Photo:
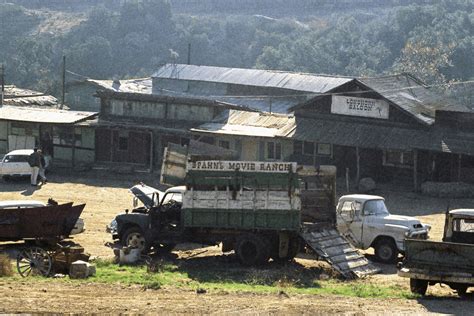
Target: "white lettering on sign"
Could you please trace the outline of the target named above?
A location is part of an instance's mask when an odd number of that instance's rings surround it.
[[[338,114],[355,116],[359,116],[383,119],[389,119],[389,105],[386,101],[382,100],[363,98],[352,97],[346,96],[334,96],[333,94],[332,98],[331,109],[331,113]]]
[[[285,173],[290,171],[295,172],[296,170],[296,163],[290,162],[268,162],[246,161],[197,161],[188,163],[187,170],[198,170],[221,171],[233,171],[237,170],[241,172],[270,172]]]

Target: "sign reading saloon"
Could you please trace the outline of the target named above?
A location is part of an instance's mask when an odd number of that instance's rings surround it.
[[[389,105],[386,101],[373,99],[352,97],[346,96],[336,96],[332,95],[331,113],[337,114],[366,117],[384,119],[389,119]]]
[[[189,170],[197,170],[220,171],[233,171],[238,170],[241,172],[264,172],[281,173],[296,172],[296,163],[280,162],[270,162],[248,161],[219,161],[215,160],[213,161],[197,161],[188,163],[187,168]]]

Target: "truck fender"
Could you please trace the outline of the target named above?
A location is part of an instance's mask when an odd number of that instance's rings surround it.
[[[124,231],[133,226],[137,226],[145,232],[147,231],[149,220],[148,214],[134,213],[130,214],[123,214],[119,215],[116,217],[117,225],[117,232],[119,236],[120,238]]]

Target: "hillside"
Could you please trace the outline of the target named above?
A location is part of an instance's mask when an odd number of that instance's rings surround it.
[[[3,31],[0,35],[0,62],[6,63],[8,81],[20,85],[54,92],[58,86],[59,71],[62,55],[66,55],[69,70],[87,76],[100,78],[149,76],[159,64],[170,61],[170,49],[178,53],[177,62],[187,62],[188,44],[191,44],[191,62],[197,64],[237,67],[275,69],[356,76],[367,76],[406,71],[413,73],[429,84],[464,81],[473,78],[474,18],[472,1],[343,0],[339,1],[319,0],[281,1],[219,0],[113,0],[8,0],[24,6],[0,3],[0,21]],[[470,102],[471,86],[456,85],[446,91]]]

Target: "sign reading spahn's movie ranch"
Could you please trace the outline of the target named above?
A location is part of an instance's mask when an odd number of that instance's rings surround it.
[[[333,94],[332,98],[331,109],[331,113],[337,114],[366,117],[384,119],[389,119],[389,105],[386,101],[382,100],[363,98],[352,97],[346,96],[334,96]]]
[[[281,173],[296,172],[296,163],[282,162],[270,162],[248,161],[197,161],[188,163],[187,168],[189,170],[196,170],[219,171],[235,171],[237,170],[241,172],[264,172]]]

